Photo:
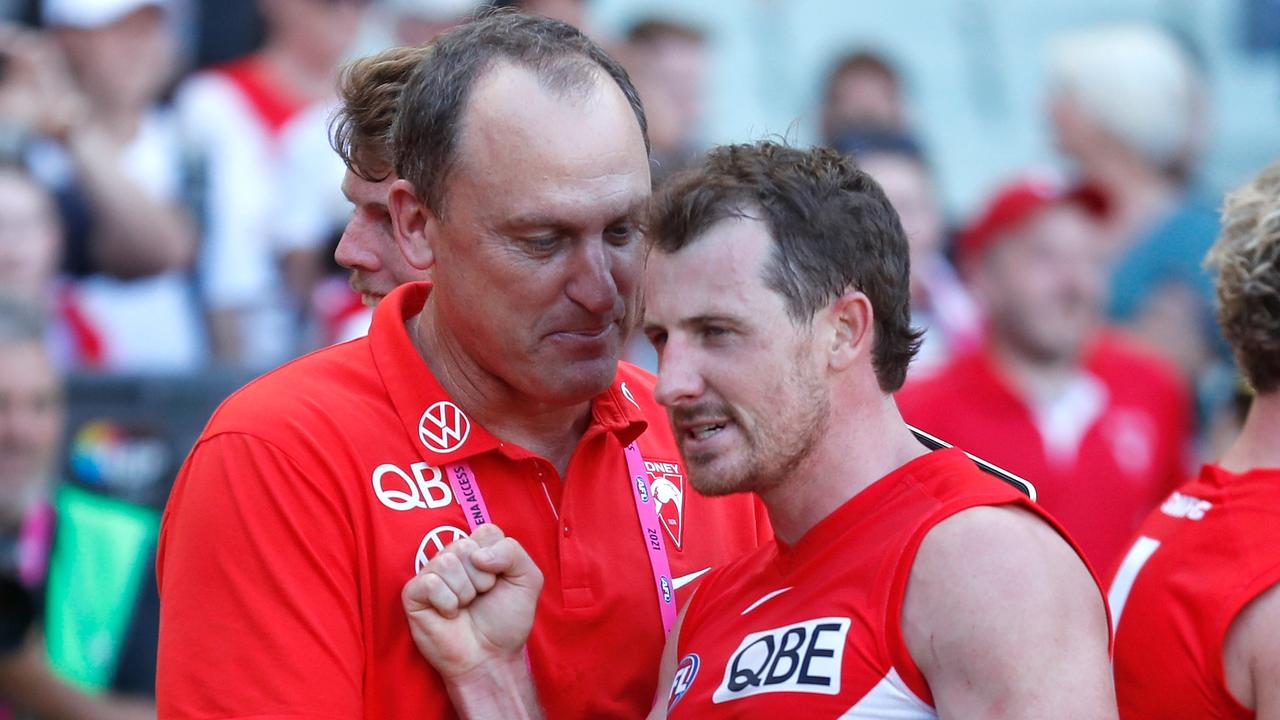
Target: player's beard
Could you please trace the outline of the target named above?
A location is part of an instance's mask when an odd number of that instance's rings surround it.
[[[748,418],[727,403],[713,401],[678,410],[672,418],[678,422],[705,417],[724,417],[731,421],[739,435],[737,445],[729,452],[684,454],[684,437],[679,438],[691,484],[700,494],[715,496],[743,492],[764,492],[779,486],[799,470],[827,431],[831,409],[829,398],[823,377],[803,371],[797,362],[795,372],[778,384],[776,393],[760,394],[765,406]]]

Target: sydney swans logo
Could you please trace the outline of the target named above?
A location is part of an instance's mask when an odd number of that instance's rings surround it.
[[[443,454],[453,452],[463,445],[469,435],[470,427],[469,418],[453,403],[446,401],[439,401],[429,407],[421,417],[419,425],[419,436],[424,447],[433,452]]]

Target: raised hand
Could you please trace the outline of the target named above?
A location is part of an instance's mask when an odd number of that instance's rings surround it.
[[[445,548],[405,585],[402,597],[413,638],[420,652],[447,681],[460,678],[486,665],[523,665],[523,649],[532,627],[537,600],[543,583],[543,575],[521,545],[492,524],[478,526],[471,537],[456,541]]]

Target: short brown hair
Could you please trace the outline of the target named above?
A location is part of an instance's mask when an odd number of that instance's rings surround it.
[[[1268,393],[1280,388],[1280,160],[1267,167],[1250,182],[1227,195],[1222,213],[1222,231],[1206,258],[1206,265],[1217,270],[1216,288],[1219,324],[1245,377],[1258,393]]]
[[[330,143],[352,173],[372,182],[378,182],[389,176],[393,169],[392,130],[402,91],[411,73],[430,52],[430,42],[416,46],[391,48],[353,61],[342,70],[338,82],[338,97],[340,104],[330,121]]]
[[[871,302],[874,318],[873,365],[881,390],[892,393],[902,386],[910,362],[918,350],[922,333],[910,325],[908,245],[899,218],[879,185],[850,159],[828,148],[796,149],[772,142],[720,146],[709,151],[700,164],[673,177],[653,201],[649,236],[655,250],[671,254],[693,243],[715,224],[731,217],[757,217],[767,225],[775,244],[772,260],[765,271],[765,282],[785,299],[789,316],[798,324],[811,322],[814,313],[850,288],[863,292]]]
[[[429,55],[418,63],[403,91],[393,129],[394,165],[399,175],[411,182],[420,199],[437,213],[442,215],[446,181],[454,165],[464,112],[475,82],[496,63],[503,61],[532,70],[546,86],[558,91],[574,91],[592,87],[600,71],[618,85],[636,117],[648,153],[649,145],[646,119],[639,95],[623,67],[577,28],[554,19],[499,9],[436,37]]]

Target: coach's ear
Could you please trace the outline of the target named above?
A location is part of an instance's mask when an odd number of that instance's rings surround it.
[[[860,291],[850,291],[836,298],[828,307],[827,321],[829,326],[828,366],[834,371],[843,371],[854,365],[859,358],[870,353],[873,334],[873,311],[869,298]]]
[[[438,231],[439,222],[435,213],[420,200],[410,182],[402,178],[394,181],[388,192],[387,203],[396,243],[402,256],[411,267],[425,272],[434,262],[433,241]]]

